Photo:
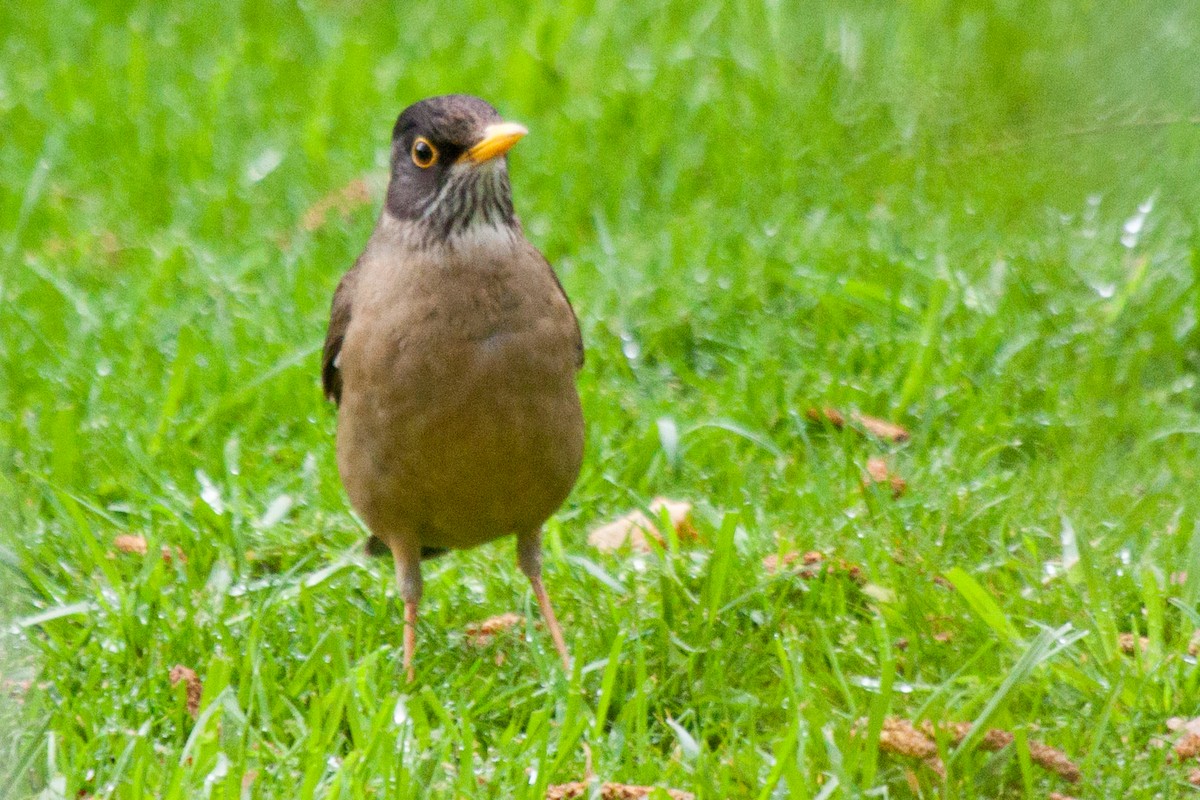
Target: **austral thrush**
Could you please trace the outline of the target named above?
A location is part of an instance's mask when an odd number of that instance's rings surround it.
[[[351,503],[371,531],[368,550],[390,550],[404,607],[404,667],[411,682],[419,604],[422,594],[421,560],[451,549],[470,548],[508,534],[516,534],[518,565],[528,578],[565,669],[570,658],[541,576],[541,525],[562,504],[578,476],[583,450],[583,417],[574,379],[583,362],[582,342],[575,314],[550,264],[524,236],[513,207],[505,154],[528,131],[520,125],[503,121],[491,105],[473,96],[451,95],[426,99],[407,108],[397,119],[392,136],[389,184],[382,212],[361,256],[337,286],[322,358],[325,395],[338,404],[337,456],[339,471]]]

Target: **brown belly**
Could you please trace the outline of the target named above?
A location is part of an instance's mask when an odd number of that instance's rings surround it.
[[[338,466],[353,506],[376,535],[385,540],[397,536],[415,536],[422,546],[468,548],[507,534],[534,531],[562,504],[577,478],[583,449],[583,420],[571,365],[559,367],[552,355],[518,336],[495,342],[467,342],[456,348],[437,348],[442,357],[438,362],[397,354],[388,375],[357,376],[348,371],[339,417]]]

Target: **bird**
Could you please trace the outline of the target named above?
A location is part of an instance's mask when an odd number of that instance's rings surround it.
[[[494,107],[478,97],[458,94],[429,97],[404,108],[392,130],[388,183],[382,209],[363,251],[334,292],[321,362],[324,394],[337,406],[336,457],[339,474],[351,505],[369,531],[367,552],[392,555],[403,612],[403,669],[412,683],[419,607],[423,590],[421,560],[515,534],[518,566],[528,579],[564,669],[570,673],[570,656],[542,578],[542,526],[567,498],[581,472],[585,422],[575,379],[585,360],[581,333],[575,312],[552,266],[526,237],[514,209],[507,162],[510,149],[529,132],[522,124],[504,120]]]

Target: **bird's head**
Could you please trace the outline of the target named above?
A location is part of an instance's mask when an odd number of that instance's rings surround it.
[[[406,108],[399,116],[393,129],[390,178],[385,213],[417,229],[422,240],[429,243],[470,235],[487,230],[506,232],[518,230],[506,167],[506,152],[528,132],[522,125],[503,121],[497,111],[485,101],[468,95],[446,95],[425,99]]]

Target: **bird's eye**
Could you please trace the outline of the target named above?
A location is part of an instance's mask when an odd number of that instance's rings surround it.
[[[437,162],[438,155],[438,151],[428,140],[423,137],[418,137],[412,146],[411,155],[414,164],[421,168],[428,168]]]

